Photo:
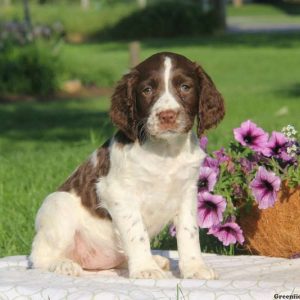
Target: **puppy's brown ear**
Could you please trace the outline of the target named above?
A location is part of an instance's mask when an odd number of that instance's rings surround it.
[[[199,95],[199,99],[198,124],[197,131],[199,138],[203,133],[204,131],[211,128],[216,126],[223,118],[225,114],[224,101],[222,95],[219,93],[210,77],[206,73],[200,65],[196,65],[196,71],[199,82],[199,89],[200,87]]]
[[[110,115],[112,122],[130,139],[134,141],[137,137],[137,125],[136,102],[136,89],[137,77],[138,73],[136,70],[132,70],[131,72],[123,76],[123,77],[118,83],[112,96],[111,102]]]

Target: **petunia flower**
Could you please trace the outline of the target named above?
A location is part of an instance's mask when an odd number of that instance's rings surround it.
[[[239,162],[241,166],[241,168],[245,175],[246,174],[247,174],[251,172],[256,164],[255,162],[243,157],[239,159]]]
[[[273,206],[276,200],[277,193],[280,187],[281,181],[279,177],[275,175],[275,173],[267,171],[264,167],[259,167],[255,177],[250,184],[250,187],[254,196],[255,200],[258,204],[259,209],[265,209]]]
[[[220,241],[226,246],[237,243],[243,244],[244,240],[244,238],[242,230],[238,224],[234,222],[230,221],[222,225],[222,224],[217,225],[210,228],[207,234],[211,234],[218,238],[219,242]]]
[[[224,198],[222,196],[218,195],[212,195],[212,194],[208,192],[198,193],[198,225],[203,228],[210,228],[211,226],[219,224],[223,219],[223,213],[225,210],[226,206],[226,202]]]
[[[206,152],[207,149],[208,139],[206,136],[202,136],[199,141],[199,145],[202,150]]]
[[[268,135],[264,130],[260,128],[254,123],[249,120],[244,122],[243,122],[240,127],[241,128],[236,128],[233,130],[235,139],[243,146],[247,146],[253,150],[258,152],[262,152],[266,145],[268,140]]]
[[[206,167],[201,167],[198,181],[198,191],[200,192],[209,191],[213,191],[215,185],[217,181],[217,177],[218,175],[212,168]]]
[[[230,160],[230,157],[225,153],[225,149],[222,147],[221,149],[213,152],[214,157],[216,158],[219,164],[220,164],[224,162],[226,162]]]
[[[176,235],[176,228],[174,224],[171,224],[169,227],[169,234],[173,237],[177,236]]]
[[[219,174],[219,164],[218,160],[213,158],[209,156],[207,156],[204,160],[204,161],[202,165],[202,167],[208,167],[214,170],[215,172],[215,173]]]
[[[287,153],[288,140],[283,133],[273,131],[271,136],[265,148],[262,153],[267,157],[271,157],[272,156],[276,158],[280,158],[285,161],[291,159],[291,158]]]

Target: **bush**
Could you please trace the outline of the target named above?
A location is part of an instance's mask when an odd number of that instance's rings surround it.
[[[156,37],[165,38],[184,36],[197,36],[213,32],[217,25],[217,21],[212,12],[203,12],[200,5],[188,2],[173,2],[166,1],[153,4],[141,10],[136,11],[130,15],[122,19],[113,27],[101,33],[110,38],[129,39],[158,38]]]
[[[50,94],[57,90],[58,86],[58,80],[57,76],[60,70],[58,59],[54,57],[49,48],[38,46],[35,44],[24,45],[26,46],[7,45],[0,50],[0,94],[11,94],[44,95]]]

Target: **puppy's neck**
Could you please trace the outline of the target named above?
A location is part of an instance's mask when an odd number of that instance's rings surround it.
[[[154,137],[148,138],[142,146],[143,147],[149,151],[159,156],[172,157],[176,157],[186,149],[189,147],[192,134],[191,130],[188,133],[184,133],[176,135],[173,134],[165,137],[166,138],[156,138]]]

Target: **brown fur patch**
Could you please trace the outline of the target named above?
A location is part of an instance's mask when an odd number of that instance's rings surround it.
[[[198,125],[198,129],[197,131],[199,137],[204,133],[204,131],[217,126],[219,122],[224,118],[225,112],[224,101],[222,96],[216,88],[212,80],[208,74],[198,65],[196,65],[196,72],[198,73],[198,77],[200,84],[201,89],[199,103]]]
[[[109,149],[109,141],[108,141],[97,150],[97,163],[95,167],[89,158],[87,161],[86,161],[76,169],[76,171],[57,189],[60,191],[64,191],[69,192],[74,191],[81,199],[82,205],[88,209],[93,215],[103,218],[107,218],[111,219],[110,215],[106,209],[99,207],[100,200],[97,195],[96,190],[96,184],[100,177],[106,176],[108,174],[110,166]]]
[[[133,141],[126,136],[122,131],[118,131],[115,135],[115,141],[118,147],[123,148],[123,146],[127,145],[128,144],[133,143]]]

